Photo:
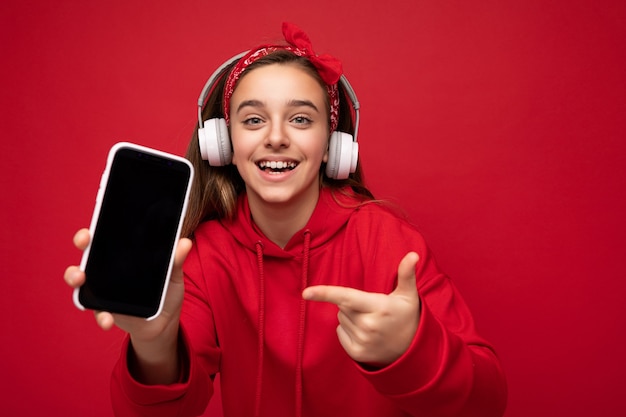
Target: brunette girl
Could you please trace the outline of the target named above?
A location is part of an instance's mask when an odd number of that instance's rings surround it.
[[[506,404],[506,386],[499,362],[490,344],[476,333],[472,316],[451,280],[439,270],[421,235],[411,225],[373,197],[363,183],[359,166],[354,165],[358,104],[336,58],[315,55],[308,37],[292,24],[283,25],[286,45],[261,45],[216,73],[200,101],[200,128],[194,133],[186,155],[197,171],[183,238],[180,242],[163,313],[153,321],[101,312],[96,313],[97,322],[104,330],[116,325],[129,333],[114,374],[111,389],[114,408],[119,416],[190,416],[202,414],[213,392],[213,379],[219,372],[224,416],[501,416]],[[69,267],[64,278],[73,288],[81,285],[86,277],[77,267]],[[89,243],[89,233],[82,229],[75,237],[75,245],[83,250]],[[338,154],[336,141],[350,150]],[[206,132],[220,125],[227,133]],[[217,141],[218,155],[207,141]]]

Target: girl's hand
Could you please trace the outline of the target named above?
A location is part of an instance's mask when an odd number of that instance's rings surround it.
[[[420,301],[416,286],[415,269],[419,256],[414,252],[409,252],[401,261],[398,267],[398,283],[396,289],[390,294],[369,293],[350,288],[335,286],[313,286],[304,290],[303,297],[307,300],[328,302],[339,306],[337,333],[341,344],[351,358],[358,362],[378,367],[383,367],[397,360],[409,347],[415,335],[419,323]]]
[[[158,317],[150,321],[140,318],[100,311],[95,311],[95,317],[98,324],[103,330],[110,330],[114,325],[131,334],[133,341],[146,342],[159,338],[172,330],[177,335],[179,318],[184,292],[182,265],[191,247],[191,240],[183,238],[179,242],[176,251],[175,260],[162,312]],[[67,284],[73,288],[80,287],[85,281],[85,273],[76,266],[70,266],[65,270],[64,278]],[[76,247],[81,250],[85,250],[91,241],[88,229],[81,229],[76,234],[73,240]]]

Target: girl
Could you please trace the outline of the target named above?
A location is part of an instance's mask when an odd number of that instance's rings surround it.
[[[336,156],[329,140],[335,131],[354,132],[346,82],[340,82],[341,64],[331,56],[316,56],[306,35],[293,24],[282,25],[287,45],[265,45],[254,49],[218,74],[202,110],[201,125],[208,119],[227,125],[223,166],[207,158],[205,125],[194,134],[186,156],[197,169],[183,238],[178,245],[175,265],[162,314],[152,321],[100,312],[95,317],[104,330],[116,325],[128,332],[121,359],[113,372],[112,403],[117,415],[190,416],[202,414],[213,392],[213,378],[220,373],[224,416],[502,416],[506,401],[506,386],[499,362],[490,345],[476,333],[470,312],[450,280],[438,269],[419,232],[392,211],[375,200],[362,181],[359,167],[343,179],[327,170]],[[86,277],[77,267],[69,267],[64,276],[70,287],[80,286]],[[84,229],[75,236],[76,247],[86,248],[90,234]]]

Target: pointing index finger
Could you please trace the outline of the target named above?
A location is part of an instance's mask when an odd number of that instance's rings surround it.
[[[376,294],[372,294],[352,288],[337,286],[318,285],[309,287],[304,290],[302,295],[305,300],[331,303],[336,305],[340,308],[344,308],[356,311],[371,311],[372,298]]]

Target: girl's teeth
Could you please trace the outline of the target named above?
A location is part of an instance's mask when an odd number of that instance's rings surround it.
[[[263,161],[259,163],[260,168],[264,169],[268,168],[273,169],[279,169],[294,168],[296,164],[294,162],[278,161]]]

